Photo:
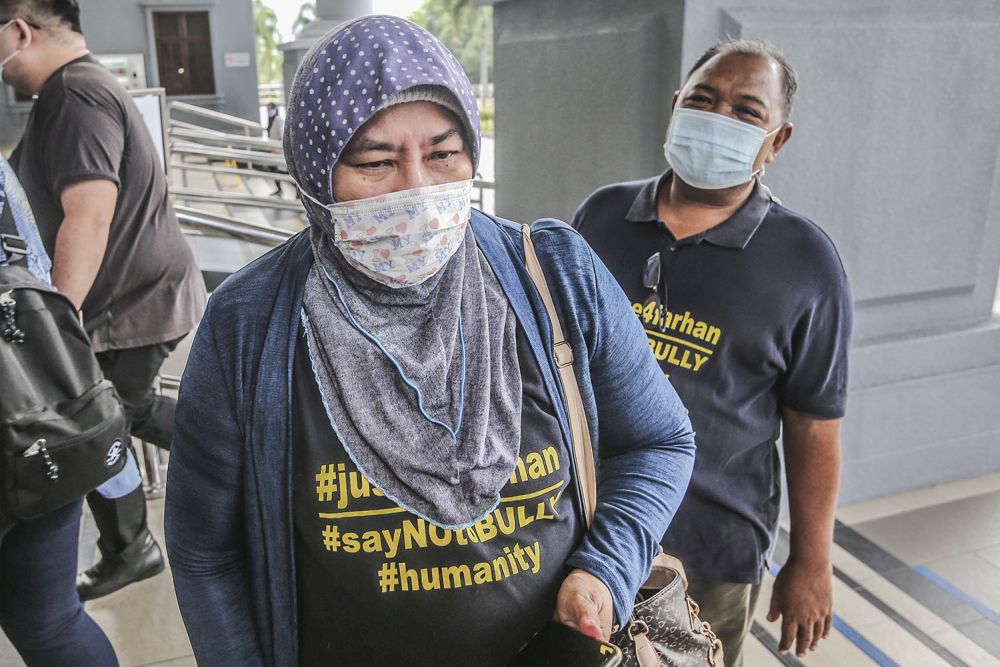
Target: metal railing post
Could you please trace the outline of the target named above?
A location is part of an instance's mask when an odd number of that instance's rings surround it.
[[[146,484],[144,488],[147,498],[159,498],[165,493],[165,484],[163,476],[163,465],[160,448],[142,439],[142,447],[146,478]],[[154,383],[154,393],[158,396],[162,395],[162,387],[160,377]]]
[[[148,498],[157,498],[163,495],[165,491],[166,481],[164,475],[169,458],[164,451],[155,445],[143,440],[142,447],[146,479],[144,490]],[[153,389],[156,396],[162,396],[164,388],[174,390],[179,389],[179,377],[167,375],[160,375],[155,379]]]

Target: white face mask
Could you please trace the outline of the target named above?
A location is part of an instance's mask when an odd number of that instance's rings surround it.
[[[731,187],[747,183],[758,173],[753,168],[764,141],[781,127],[769,133],[759,127],[715,113],[677,107],[672,116],[664,149],[667,161],[676,174],[686,183],[696,188],[713,190]]]
[[[21,48],[17,48],[10,54],[1,60],[0,61],[0,81],[3,81],[3,70],[5,65],[21,52]],[[1,33],[14,23],[14,19],[10,19],[0,30]]]
[[[365,199],[324,205],[303,191],[306,197],[329,212],[334,232],[333,242],[351,265],[375,281],[394,288],[400,288],[420,284],[438,272],[447,262],[461,245],[471,214],[471,197],[472,179],[400,191]]]

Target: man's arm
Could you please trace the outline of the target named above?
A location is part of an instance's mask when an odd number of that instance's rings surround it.
[[[106,251],[111,224],[117,204],[118,187],[114,182],[107,180],[86,180],[69,185],[61,192],[61,203],[65,216],[57,234],[52,273],[53,285],[63,294],[69,298],[76,308],[80,309],[96,278]]]
[[[783,416],[783,447],[790,508],[790,551],[788,560],[776,578],[767,620],[773,622],[782,617],[782,626],[779,650],[788,651],[797,640],[796,653],[799,657],[816,648],[820,639],[828,636],[832,622],[832,568],[831,553],[836,503],[840,477],[840,419],[817,419],[786,409]]]

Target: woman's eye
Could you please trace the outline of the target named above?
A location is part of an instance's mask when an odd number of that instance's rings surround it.
[[[363,169],[376,169],[389,166],[392,163],[388,160],[380,160],[382,161],[377,161],[357,164],[356,167]]]
[[[431,158],[435,160],[446,160],[450,158],[455,155],[459,151],[437,151],[431,155]]]

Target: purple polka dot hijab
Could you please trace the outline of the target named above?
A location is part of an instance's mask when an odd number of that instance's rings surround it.
[[[457,114],[472,135],[466,138],[475,172],[480,154],[480,121],[473,87],[457,59],[438,39],[416,24],[398,17],[374,15],[348,22],[330,31],[311,48],[300,65],[291,88],[286,119],[284,149],[289,173],[306,193],[324,204],[333,203],[330,181],[333,168],[355,132],[379,111],[392,103],[393,97],[418,86],[439,86],[449,91],[462,114]],[[304,200],[310,220],[323,211],[311,201]]]
[[[522,388],[516,341],[516,319],[500,285],[477,245],[470,225],[466,227],[460,244],[441,269],[422,282],[398,290],[376,281],[348,262],[331,238],[337,234],[328,211],[312,200],[332,205],[331,174],[353,135],[380,110],[397,103],[420,100],[435,102],[455,113],[466,130],[466,144],[475,169],[479,156],[479,118],[472,86],[457,60],[434,36],[405,19],[371,15],[343,25],[324,36],[305,57],[294,80],[289,99],[284,146],[289,173],[303,190],[315,261],[306,282],[301,316],[312,368],[330,424],[353,463],[390,501],[442,528],[465,528],[486,516],[499,504],[499,493],[515,468],[520,442]],[[300,443],[317,458],[329,443]]]

